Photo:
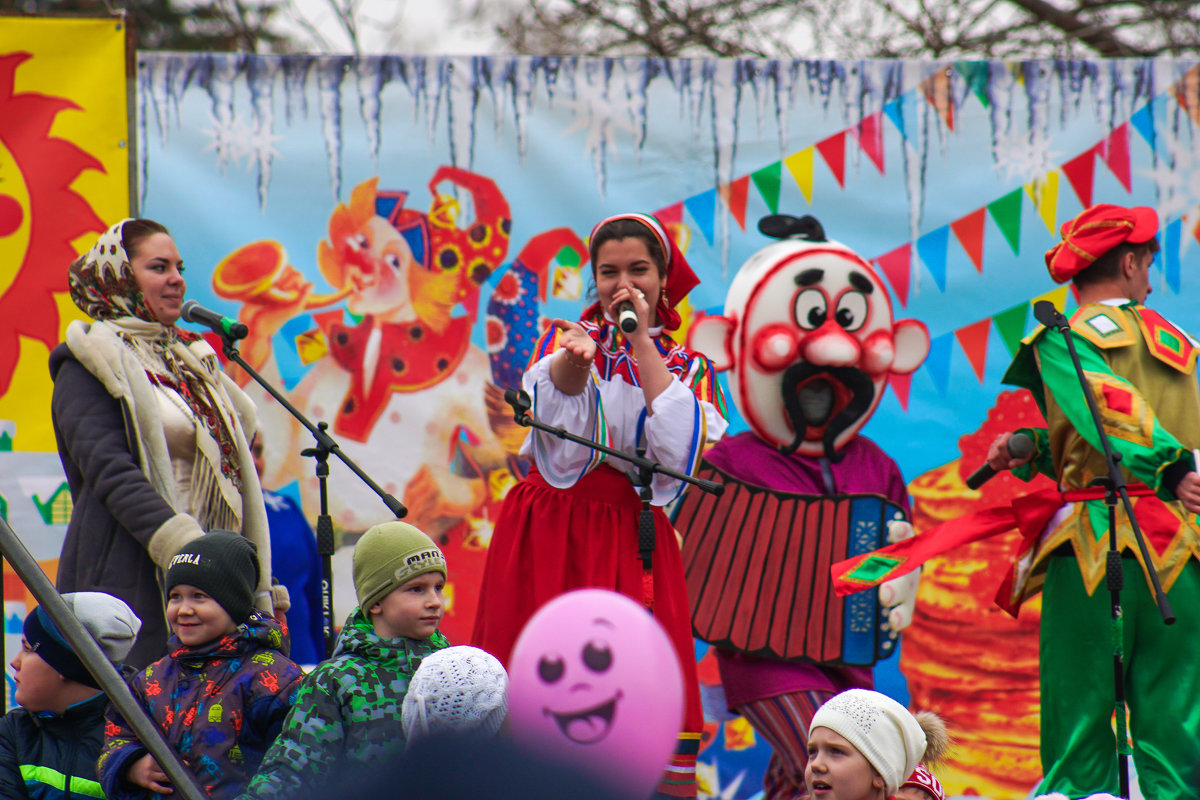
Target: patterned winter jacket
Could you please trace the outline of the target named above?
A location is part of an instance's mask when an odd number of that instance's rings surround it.
[[[387,756],[402,753],[405,744],[401,723],[402,704],[411,678],[423,657],[450,644],[439,631],[428,640],[384,639],[376,635],[368,618],[357,609],[347,621],[331,659],[321,664],[306,677],[282,731],[270,750],[241,800],[300,797],[300,790],[314,788],[350,768],[385,763]]]
[[[198,784],[215,800],[231,798],[243,790],[279,731],[303,679],[303,671],[281,652],[285,645],[286,629],[258,612],[232,634],[198,647],[183,646],[172,636],[170,654],[148,667],[133,680],[131,689],[172,747],[190,768]],[[157,797],[141,787],[127,782],[124,776],[134,761],[148,752],[114,706],[106,714],[105,743],[96,767],[105,793],[110,800]]]

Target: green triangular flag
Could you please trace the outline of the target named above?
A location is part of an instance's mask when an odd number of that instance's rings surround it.
[[[1015,254],[1019,255],[1022,202],[1023,189],[1019,188],[988,204],[987,208]]]
[[[752,180],[771,212],[777,214],[781,182],[781,176],[782,162],[778,161],[750,174]]]
[[[999,333],[1010,355],[1015,355],[1024,336],[1027,317],[1030,304],[1026,300],[993,316],[992,321],[995,328]]]
[[[962,77],[968,86],[981,102],[985,108],[990,107],[990,99],[987,92],[989,80],[989,64],[985,61],[961,61],[955,63],[955,69]]]

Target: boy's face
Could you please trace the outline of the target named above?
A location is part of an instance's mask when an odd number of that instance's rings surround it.
[[[895,796],[896,800],[935,800],[932,795],[923,788],[911,786],[900,787]]]
[[[167,607],[167,621],[182,644],[193,647],[211,642],[235,631],[237,627],[232,618],[218,602],[198,588],[181,583],[170,590]]]
[[[397,638],[402,637],[421,640],[429,639],[437,629],[445,610],[443,596],[445,577],[441,572],[429,572],[411,579],[393,590],[368,610],[376,634],[382,638]]]
[[[813,800],[864,800],[884,797],[884,782],[864,756],[846,739],[829,728],[817,727],[811,733],[808,743],[808,760],[805,770],[805,782]]]
[[[30,646],[27,640],[22,636],[21,648],[18,654],[10,663],[15,673],[15,702],[32,712],[58,711],[61,700],[59,695],[64,683],[62,676],[45,662]]]

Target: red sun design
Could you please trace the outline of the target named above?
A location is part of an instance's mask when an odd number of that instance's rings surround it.
[[[87,233],[104,231],[105,225],[88,202],[70,186],[85,169],[105,172],[100,162],[75,144],[50,135],[51,126],[60,111],[80,109],[71,99],[34,93],[15,93],[15,77],[19,66],[32,57],[29,53],[0,54],[0,249],[7,263],[20,263],[9,284],[0,283],[0,396],[8,391],[19,355],[19,337],[26,336],[51,348],[57,343],[60,324],[54,293],[67,291],[67,268],[77,255],[71,241]]]

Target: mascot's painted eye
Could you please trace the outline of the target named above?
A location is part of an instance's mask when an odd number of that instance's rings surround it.
[[[393,253],[388,253],[384,258],[384,263],[394,271],[399,271],[401,264],[399,256]]]
[[[835,315],[835,319],[839,326],[848,331],[855,331],[862,327],[867,318],[869,305],[866,296],[860,292],[852,291],[844,294],[839,298]]]
[[[800,291],[794,302],[794,319],[798,326],[805,330],[814,330],[824,324],[828,314],[827,302],[824,292],[816,288],[810,288]]]
[[[370,244],[368,237],[364,234],[358,234],[358,235],[347,237],[347,245],[353,249],[364,250],[369,248]]]
[[[551,657],[544,656],[539,660],[538,667],[538,674],[542,681],[547,684],[554,684],[562,678],[565,670],[565,666],[562,658],[557,656]]]
[[[587,643],[583,651],[582,656],[584,663],[591,671],[599,673],[607,671],[612,666],[612,652],[606,643],[594,640]]]

